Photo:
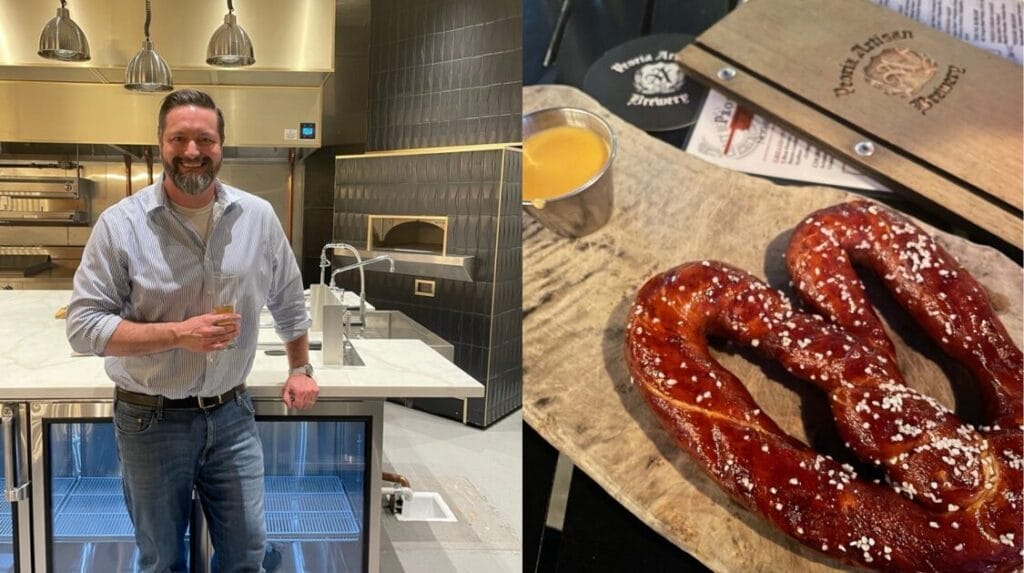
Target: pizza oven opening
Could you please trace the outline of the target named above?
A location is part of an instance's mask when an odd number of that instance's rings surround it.
[[[419,253],[444,256],[446,254],[448,221],[446,217],[412,216],[383,216],[369,215],[368,247],[369,251],[385,251]]]

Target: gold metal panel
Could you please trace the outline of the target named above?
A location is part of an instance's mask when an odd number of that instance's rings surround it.
[[[42,82],[20,82],[0,81],[0,141],[47,143],[71,142],[101,144],[156,145],[157,115],[162,98],[158,95],[141,94],[130,92],[116,84],[81,84]],[[226,128],[226,145],[242,147],[300,147],[315,148],[320,146],[320,129],[315,140],[285,139],[285,130],[298,130],[300,122],[320,122],[322,104],[321,89],[309,87],[278,87],[196,86],[210,93],[224,113]]]
[[[222,23],[227,10],[226,3],[206,0],[177,0],[173,2],[154,2],[150,32],[156,50],[167,62],[174,73],[187,70],[217,70],[216,81],[210,83],[231,84],[234,78],[245,77],[259,71],[320,72],[315,85],[322,83],[324,74],[333,72],[335,7],[334,0],[247,0],[236,5],[236,17],[253,41],[256,64],[243,70],[231,70],[211,67],[205,63],[207,43],[216,28]],[[76,68],[114,68],[122,74],[127,62],[141,47],[145,14],[144,3],[136,0],[75,0],[68,4],[71,17],[83,30],[90,44],[92,59],[88,62],[66,63],[47,60],[37,55],[39,35],[47,21],[55,16],[59,3],[46,1],[0,0],[0,78],[11,79],[5,66],[26,66],[72,75]]]

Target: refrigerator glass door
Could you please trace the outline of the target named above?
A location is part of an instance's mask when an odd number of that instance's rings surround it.
[[[0,445],[0,491],[5,491],[5,499],[0,502],[0,572],[20,571],[28,573],[32,571],[30,542],[31,537],[29,501],[27,495],[28,457],[27,404],[2,404],[3,429],[4,435]]]
[[[369,497],[369,418],[347,418],[341,419],[258,419],[257,423],[264,450],[266,495],[265,510],[269,547],[264,569],[278,573],[320,571],[367,571],[367,501]]]
[[[38,570],[54,573],[101,573],[138,571],[138,553],[135,545],[134,530],[125,505],[120,468],[115,442],[111,403],[33,403],[33,434],[37,443],[33,456],[33,475],[37,477],[33,500],[33,510],[36,516],[36,565]]]
[[[267,573],[330,571],[361,571],[376,573],[378,566],[379,537],[373,533],[379,526],[381,402],[321,403],[297,416],[279,403],[256,402],[257,424],[264,450],[265,478],[265,514],[268,537],[264,566]],[[54,573],[138,571],[138,559],[133,530],[124,501],[112,419],[112,402],[31,403],[32,476],[41,476],[32,487],[33,543],[36,570]],[[191,531],[196,532],[195,543],[190,543],[190,568],[198,573],[217,573],[220,568],[209,544],[201,509],[195,504]]]

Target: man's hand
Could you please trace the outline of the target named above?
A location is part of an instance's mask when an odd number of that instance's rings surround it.
[[[312,407],[315,403],[319,393],[319,387],[314,379],[304,374],[294,374],[289,376],[284,386],[282,397],[282,401],[287,407],[301,410]]]
[[[209,352],[222,350],[226,348],[228,344],[238,336],[241,316],[234,313],[208,313],[190,318],[176,325],[177,340],[175,346],[195,352]]]

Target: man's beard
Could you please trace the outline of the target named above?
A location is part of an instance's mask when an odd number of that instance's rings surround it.
[[[170,162],[163,160],[164,169],[176,186],[185,193],[194,196],[199,195],[213,183],[220,168],[220,163],[214,165],[210,157],[202,156],[202,169],[186,173],[182,172],[182,158],[178,157],[173,158]]]

